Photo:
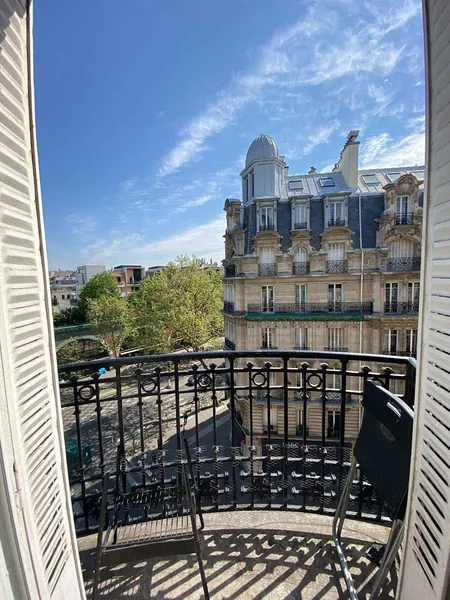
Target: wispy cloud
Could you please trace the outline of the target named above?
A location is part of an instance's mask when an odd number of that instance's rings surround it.
[[[362,168],[375,168],[395,166],[404,166],[423,165],[425,157],[425,139],[423,133],[413,133],[395,141],[388,132],[384,132],[363,141],[360,159],[360,164]]]
[[[71,224],[71,231],[72,235],[77,236],[81,236],[86,235],[90,233],[97,228],[97,220],[94,216],[90,215],[76,213],[72,213],[67,215],[65,219],[67,223]]]
[[[304,17],[290,26],[275,33],[269,43],[257,52],[252,68],[233,77],[228,86],[221,90],[201,114],[194,118],[180,133],[180,140],[165,157],[159,169],[159,176],[163,178],[177,172],[188,164],[202,159],[204,152],[209,149],[209,140],[234,122],[238,114],[251,102],[261,102],[261,95],[271,89],[276,90],[278,94],[297,90],[303,86],[322,86],[347,76],[352,83],[358,75],[370,74],[384,77],[390,74],[400,61],[405,50],[405,44],[400,36],[390,34],[397,31],[421,11],[420,0],[404,0],[388,10],[382,1],[351,3],[345,1],[315,0],[308,8]],[[370,83],[363,77],[359,85],[363,88],[368,99],[376,104],[378,112],[392,101],[394,92]],[[278,102],[272,121],[284,118],[284,107]],[[347,19],[342,19],[341,11],[345,5]],[[310,142],[310,151],[316,145]],[[367,19],[360,18],[363,13]]]

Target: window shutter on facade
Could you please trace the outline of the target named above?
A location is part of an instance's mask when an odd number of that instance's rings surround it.
[[[427,135],[427,166],[428,172],[424,214],[422,285],[422,311],[420,317],[419,366],[417,376],[414,451],[410,490],[410,504],[399,597],[403,600],[414,598],[441,599],[448,598],[450,561],[450,375],[450,235],[450,91],[449,85],[450,61],[450,30],[448,26],[449,4],[442,0],[428,0],[424,3],[428,78]]]
[[[12,555],[3,559],[8,566],[8,576],[20,582],[20,598],[79,599],[85,597],[77,550],[66,471],[62,427],[60,413],[48,277],[34,140],[32,72],[31,10],[18,0],[0,1],[2,35],[0,41],[1,102],[0,107],[0,312],[0,475],[5,483],[4,493],[6,500],[0,504],[1,518],[11,524],[10,542]]]

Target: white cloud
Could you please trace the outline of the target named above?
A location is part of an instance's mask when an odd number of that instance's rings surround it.
[[[180,254],[196,255],[200,257],[217,261],[221,261],[224,256],[224,242],[223,237],[226,227],[226,222],[224,212],[209,222],[197,225],[180,232],[172,235],[165,239],[139,246],[135,250],[137,255],[146,258],[146,262],[159,261],[165,263],[174,258]]]
[[[406,48],[401,36],[388,36],[399,29],[422,10],[420,0],[404,0],[395,4],[395,8],[389,9],[384,1],[353,3],[341,0],[340,4],[345,6],[345,13],[335,0],[314,0],[307,9],[304,17],[290,26],[275,33],[267,45],[261,48],[253,65],[248,71],[236,75],[200,115],[194,118],[180,134],[180,140],[165,157],[159,169],[159,177],[163,178],[176,172],[189,163],[201,160],[204,152],[208,149],[208,140],[221,132],[235,120],[239,112],[250,102],[264,102],[266,91],[274,89],[278,95],[309,85],[318,86],[348,76],[352,84],[358,76],[369,74],[385,77],[396,67]],[[378,113],[393,100],[393,92],[373,85],[368,89],[368,81],[362,81],[359,88],[364,87],[369,100],[376,103]],[[280,98],[269,120],[273,122],[285,118],[285,111]]]
[[[81,236],[86,235],[92,232],[97,226],[97,220],[94,216],[85,214],[71,213],[65,219],[71,226],[71,231],[72,235],[77,236]]]
[[[375,136],[370,137],[361,144],[361,149],[360,162],[361,168],[374,168],[398,166],[406,166],[423,165],[425,157],[425,139],[424,134],[415,132],[400,139],[394,140],[389,133],[384,132]]]

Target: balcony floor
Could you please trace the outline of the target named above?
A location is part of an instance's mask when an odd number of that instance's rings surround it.
[[[267,600],[292,599],[310,600],[348,598],[347,591],[331,536],[332,517],[303,513],[264,511],[248,511],[205,514],[205,528],[201,534],[203,538],[203,555],[211,598],[219,600]],[[102,568],[100,598],[114,600],[123,598],[139,600],[160,599],[198,600],[202,598],[202,589],[195,555]],[[389,531],[386,527],[348,519],[343,531],[344,540],[348,540],[347,555],[360,600],[368,599],[377,567],[367,559],[366,552],[374,542],[385,542]],[[79,538],[79,548],[88,599],[92,592],[92,574],[96,536]],[[394,598],[393,584],[396,577],[395,571],[386,583],[379,598]]]

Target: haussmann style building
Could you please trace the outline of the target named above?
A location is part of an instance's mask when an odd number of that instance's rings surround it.
[[[305,175],[289,175],[289,169],[274,140],[261,134],[250,145],[242,173],[242,200],[226,199],[227,228],[225,236],[224,289],[225,348],[238,350],[263,349],[290,349],[416,356],[424,167],[395,167],[359,170],[357,131],[351,131],[332,173],[319,173],[313,168]],[[322,431],[323,407],[312,391],[304,400],[302,392],[302,371],[300,360],[297,381],[298,391],[292,395],[289,423],[293,423],[289,436],[313,439]],[[257,388],[252,397],[252,424],[260,442],[265,439],[269,426],[272,438],[283,434],[282,390],[271,390],[270,411],[264,389]],[[328,441],[338,436],[341,422],[340,401],[340,375],[332,373],[334,365],[330,358],[326,380],[328,400],[325,415]],[[350,443],[356,438],[361,418],[360,402],[349,393],[345,418],[346,436]],[[250,419],[248,398],[237,391],[244,430],[248,428]],[[403,382],[392,380],[391,389],[401,394]],[[350,360],[349,369],[360,369],[362,365]],[[272,383],[276,384],[277,373],[271,373]]]

